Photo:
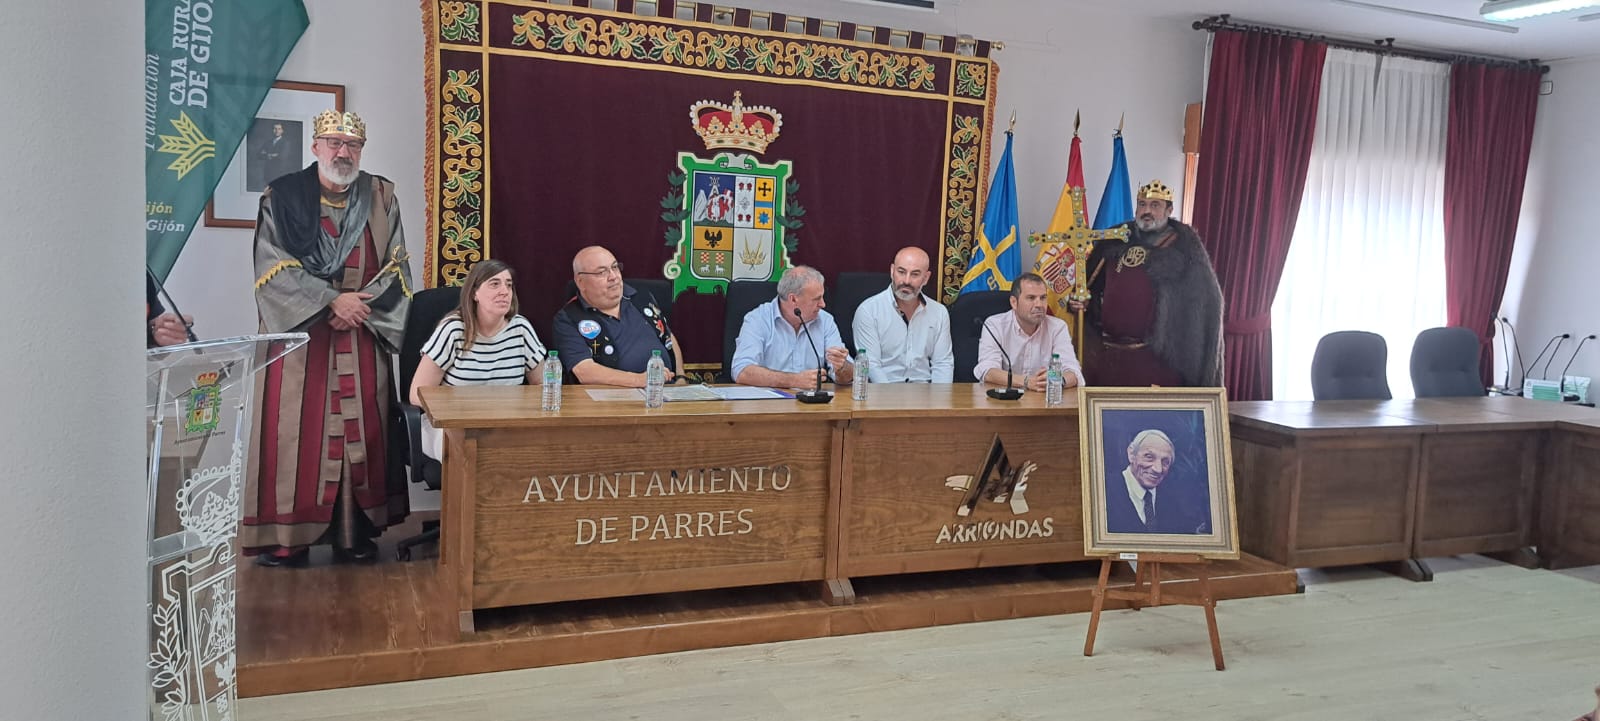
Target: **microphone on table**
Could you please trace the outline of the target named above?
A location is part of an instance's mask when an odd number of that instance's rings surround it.
[[[1583,345],[1587,340],[1596,339],[1596,334],[1591,334],[1581,339],[1578,344],[1561,374],[1559,390],[1563,400],[1578,400],[1578,395],[1574,394],[1569,397],[1565,392],[1565,387],[1564,385],[1567,372],[1570,368]]]
[[[1504,324],[1510,333],[1511,339],[1511,348],[1515,350],[1517,364],[1519,368],[1518,372],[1519,376],[1519,381],[1525,378],[1526,370],[1520,351],[1520,344],[1517,340],[1514,327],[1508,317],[1502,316],[1500,319]],[[1520,382],[1518,386],[1517,394],[1520,395]],[[1508,359],[1508,370],[1510,363]],[[1508,358],[1510,352],[1508,349]]]
[[[1570,337],[1570,334],[1558,334],[1548,341],[1546,345],[1528,366],[1537,371],[1538,361],[1544,358],[1546,352],[1550,350],[1552,344],[1556,344],[1560,340]],[[1524,369],[1523,379],[1527,380],[1526,369]]]
[[[988,397],[998,400],[1016,401],[1022,397],[1022,390],[1013,387],[1012,361],[999,339],[987,325],[986,321],[980,323],[994,340],[1006,364],[1007,370],[1007,380],[1005,390],[989,388],[986,393]]]
[[[818,362],[816,377],[816,387],[812,390],[798,391],[795,399],[802,403],[818,404],[829,403],[833,400],[834,393],[822,389],[824,373],[823,358],[814,341],[814,337],[810,334],[808,326],[803,317],[802,311],[797,307],[792,311],[800,323],[801,328],[808,339]]]
[[[1512,370],[1511,347],[1509,339],[1502,337],[1501,341],[1505,359],[1505,371],[1502,384],[1499,388],[1499,392],[1503,394],[1510,394],[1511,390],[1510,378]],[[1491,322],[1498,335],[1501,329],[1501,318],[1498,316],[1491,316]]]
[[[1543,373],[1541,374],[1541,378],[1548,380],[1548,372],[1550,365],[1559,352],[1559,348],[1563,344],[1565,340],[1571,337],[1571,333],[1562,333],[1556,340],[1555,348],[1553,349],[1547,362]]]

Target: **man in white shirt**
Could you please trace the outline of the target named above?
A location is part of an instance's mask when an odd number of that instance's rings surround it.
[[[954,363],[948,310],[940,303],[931,301],[920,292],[929,278],[929,256],[921,248],[907,247],[897,253],[891,266],[891,285],[883,291],[863,301],[854,314],[853,329],[857,349],[865,349],[869,362],[869,380],[874,383],[921,382],[950,383],[953,379]]]
[[[1074,351],[1068,326],[1063,320],[1048,315],[1047,287],[1043,278],[1036,273],[1024,273],[1013,283],[1010,300],[1011,312],[994,315],[985,320],[979,346],[978,361],[974,369],[974,377],[988,384],[1004,386],[1008,381],[1007,356],[1010,360],[1011,382],[1017,387],[1040,392],[1046,389],[1046,374],[1052,354],[1060,355],[1064,388],[1073,388],[1083,383],[1082,371]]]
[[[818,353],[822,353],[835,381],[840,384],[849,384],[853,378],[853,367],[831,314],[824,310],[824,280],[820,272],[808,266],[795,266],[784,272],[777,285],[777,297],[746,314],[738,337],[730,373],[736,382],[745,385],[784,388],[809,388],[817,383]]]

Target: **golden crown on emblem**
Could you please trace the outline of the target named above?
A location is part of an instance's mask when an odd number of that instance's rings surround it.
[[[742,101],[742,93],[736,90],[732,105],[708,100],[700,101],[690,106],[691,120],[696,133],[704,140],[707,149],[729,148],[747,150],[762,154],[769,144],[777,139],[781,125],[781,115],[775,109],[764,106],[745,107]]]
[[[1173,191],[1158,178],[1141,187],[1139,191],[1139,196],[1148,198],[1173,202],[1174,198]]]
[[[366,126],[359,116],[352,112],[341,112],[329,109],[319,114],[314,118],[314,137],[318,137],[328,134],[339,134],[351,136],[365,140],[365,134]]]
[[[216,384],[220,376],[219,372],[213,371],[209,371],[199,374],[196,378],[196,386],[204,386]]]

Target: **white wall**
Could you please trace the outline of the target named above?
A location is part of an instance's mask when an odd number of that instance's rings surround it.
[[[423,41],[419,3],[388,0],[307,0],[310,25],[278,74],[280,79],[345,86],[345,108],[360,115],[367,125],[369,141],[362,158],[362,168],[395,181],[413,264],[413,278],[420,278],[426,236],[423,158],[425,108]],[[166,285],[183,312],[195,317],[195,333],[204,339],[255,333],[258,325],[252,290],[254,275],[251,253],[253,229],[207,228],[201,219],[179,258]]]
[[[1600,295],[1595,283],[1600,266],[1600,242],[1594,231],[1594,194],[1600,186],[1600,144],[1595,141],[1596,118],[1600,116],[1600,56],[1554,63],[1547,78],[1553,85],[1553,93],[1540,99],[1528,180],[1515,252],[1503,308],[1517,327],[1525,362],[1529,362],[1550,337],[1563,332],[1574,335],[1562,348],[1548,374],[1554,379],[1582,336],[1600,332]],[[1590,340],[1572,366],[1570,374],[1600,379],[1600,342]],[[1600,393],[1600,384],[1591,388],[1591,400]],[[1504,370],[1503,362],[1496,376],[1497,382]]]
[[[1089,212],[1093,215],[1110,168],[1111,136],[1121,113],[1126,112],[1125,140],[1135,186],[1157,176],[1181,190],[1184,106],[1202,99],[1201,79],[1205,34],[1188,29],[1189,17],[1149,17],[1137,9],[1081,8],[1067,1],[1001,0],[977,12],[952,0],[933,13],[823,0],[751,0],[743,6],[939,34],[963,33],[1007,44],[996,56],[1001,68],[993,163],[1004,144],[1005,121],[1014,109],[1018,118],[1014,150],[1022,230],[1026,232],[1045,230],[1064,181],[1074,111],[1083,110],[1082,136]],[[397,182],[414,270],[420,279],[425,239],[423,167],[425,108],[421,22],[417,4],[378,0],[307,0],[311,24],[279,74],[281,79],[345,85],[346,107],[364,117],[371,137],[362,166]],[[253,333],[258,325],[252,295],[251,230],[196,227],[167,284],[183,311],[196,317],[196,334],[211,338]],[[1025,263],[1030,265],[1034,250],[1025,248]]]
[[[1135,8],[1075,8],[1071,4],[1010,0],[960,17],[962,32],[1005,42],[1005,48],[995,55],[1001,67],[993,148],[996,155],[1003,149],[1005,124],[1013,110],[1018,118],[1013,149],[1017,178],[1022,232],[1045,231],[1065,181],[1074,114],[1082,110],[1081,130],[1088,215],[1092,221],[1110,169],[1113,132],[1125,112],[1124,140],[1133,187],[1158,177],[1181,194],[1183,187],[1183,124],[1186,105],[1203,100],[1202,79],[1206,34],[1189,29],[1186,19],[1145,17]],[[1031,263],[1031,249],[1024,259]]]
[[[143,239],[142,8],[139,3],[9,3],[0,17],[0,128],[0,152],[7,170],[0,194],[0,218],[6,219],[8,259],[0,273],[0,306],[8,309],[0,360],[6,382],[1,450],[6,488],[0,514],[5,543],[0,572],[0,690],[6,719],[143,719],[145,696],[144,547],[142,273]]]

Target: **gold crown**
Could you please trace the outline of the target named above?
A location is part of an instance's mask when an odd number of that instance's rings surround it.
[[[1139,191],[1139,196],[1152,199],[1163,200],[1171,203],[1174,199],[1173,191],[1160,180],[1156,179],[1141,187]]]
[[[340,112],[329,109],[316,116],[314,120],[314,137],[318,137],[328,134],[339,134],[351,136],[364,140],[366,139],[366,126],[359,116],[352,112]]]
[[[742,94],[736,90],[732,105],[707,100],[703,100],[691,105],[691,120],[696,133],[704,140],[707,149],[728,148],[751,150],[757,153],[763,153],[769,144],[777,139],[781,125],[781,115],[774,109],[764,106],[745,107],[742,102]]]
[[[207,371],[200,374],[196,377],[196,386],[206,386],[216,384],[221,375],[215,371]]]

